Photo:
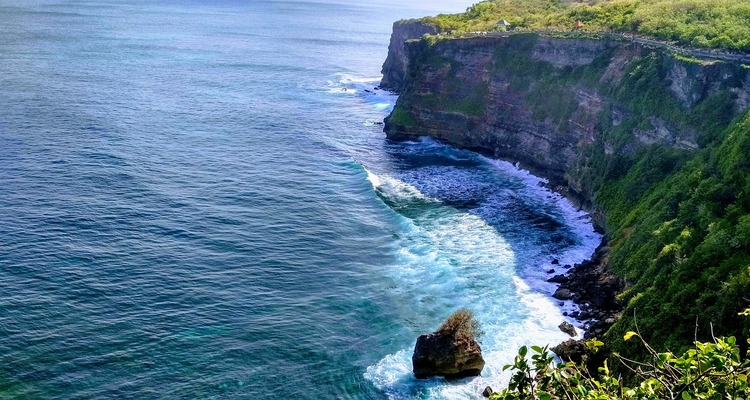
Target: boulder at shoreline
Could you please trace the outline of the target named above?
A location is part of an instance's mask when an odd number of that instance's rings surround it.
[[[455,336],[449,333],[439,332],[421,335],[417,340],[412,359],[414,376],[420,380],[434,376],[442,376],[448,378],[459,378],[480,375],[485,363],[481,353],[481,348],[472,337]]]

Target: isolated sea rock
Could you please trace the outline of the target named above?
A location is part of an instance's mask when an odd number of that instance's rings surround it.
[[[568,334],[569,336],[574,337],[578,334],[574,326],[568,322],[564,320],[558,327],[561,331]]]
[[[435,333],[421,335],[417,340],[412,358],[413,372],[416,378],[423,379],[435,376],[443,376],[447,378],[459,378],[480,375],[485,364],[480,347],[473,338],[469,337],[442,332],[433,332]]]

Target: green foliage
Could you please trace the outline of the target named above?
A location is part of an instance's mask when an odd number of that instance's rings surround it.
[[[405,109],[397,105],[392,112],[390,116],[390,121],[394,124],[403,126],[408,128],[415,127],[417,123],[416,119]]]
[[[503,19],[507,20],[518,30],[571,30],[577,20],[584,23],[584,30],[590,32],[627,32],[645,35],[668,41],[673,41],[689,46],[750,51],[750,1],[746,0],[595,0],[591,1],[565,0],[486,0],[469,7],[464,14],[444,14],[423,20],[437,25],[444,30],[456,32],[487,31],[497,29],[497,22]]]
[[[609,265],[631,285],[620,297],[628,309],[605,337],[611,348],[630,357],[647,357],[645,350],[621,339],[633,322],[634,309],[641,317],[639,325],[654,338],[652,342],[660,348],[685,349],[693,339],[705,340],[711,337],[710,321],[720,335],[748,336],[750,323],[737,314],[750,304],[750,113],[738,118],[735,95],[730,88],[684,87],[690,94],[679,101],[668,81],[677,66],[693,74],[699,66],[692,60],[678,60],[664,52],[645,48],[622,62],[622,69],[612,78],[612,52],[606,49],[590,63],[559,68],[531,56],[539,35],[517,34],[497,43],[491,67],[508,79],[509,85],[502,95],[519,97],[537,121],[546,122],[562,132],[571,132],[573,124],[582,122],[599,133],[584,149],[569,174],[588,197],[595,199],[606,217],[607,232],[611,235]],[[475,83],[460,74],[466,71],[460,58],[452,57],[448,41],[422,44],[411,72],[415,88],[430,87],[430,92],[411,93],[409,88],[399,99],[390,121],[411,128],[419,123],[412,110],[459,112],[470,117],[484,114],[488,95],[485,82]],[[558,23],[552,14],[567,15],[588,21],[619,21],[607,29],[641,29],[642,23],[632,24],[642,7],[673,6],[687,13],[698,0],[641,0],[636,8],[631,0],[594,1],[583,4],[548,0],[506,0],[481,3],[466,14],[437,17],[437,21],[459,29],[473,30],[472,21],[480,19],[492,24],[502,17],[521,27]],[[645,146],[636,136],[640,133],[663,130],[691,134],[701,150],[685,147],[679,149],[660,143]],[[602,98],[602,108],[593,122],[576,120],[579,95]],[[739,79],[747,79],[747,68],[725,64],[720,69]],[[731,6],[722,0],[710,3],[717,7],[740,7],[750,0],[733,1]],[[417,81],[427,75],[433,79],[428,85]],[[518,12],[518,19],[503,12]],[[510,107],[497,112],[514,112]]]
[[[479,323],[475,318],[472,311],[463,308],[456,311],[448,317],[438,329],[438,332],[445,333],[457,337],[462,337],[478,339],[482,334],[482,333]]]
[[[492,1],[482,1],[468,8],[466,12],[461,14],[442,14],[436,17],[429,17],[424,21],[436,24],[444,30],[459,32],[478,31],[486,31],[496,29],[498,20],[505,19],[510,22],[513,27],[543,27],[548,16],[563,12],[567,6],[566,2],[561,0],[494,0]]]
[[[600,199],[607,210],[616,211],[610,216],[613,227],[610,261],[611,268],[627,278],[632,285],[622,296],[628,309],[607,335],[614,350],[629,354],[635,350],[616,339],[624,333],[624,327],[633,325],[633,309],[642,316],[638,321],[641,328],[657,339],[658,345],[675,349],[683,348],[696,333],[701,337],[710,337],[711,329],[723,334],[748,335],[749,323],[736,315],[750,303],[750,154],[750,112],[725,132],[723,141],[709,146],[687,162],[669,163],[665,167],[661,149],[656,148],[651,151],[656,157],[642,155],[627,175],[609,182],[600,192]]]
[[[679,356],[669,352],[656,352],[637,332],[625,333],[624,340],[639,339],[649,358],[644,362],[638,362],[615,355],[615,359],[631,372],[634,378],[628,382],[613,374],[606,361],[596,374],[590,373],[585,366],[569,362],[556,363],[553,356],[546,347],[531,346],[532,354],[528,359],[528,348],[524,346],[519,351],[513,363],[505,366],[504,370],[510,369],[513,373],[507,389],[491,395],[489,400],[564,399],[596,400],[677,399],[747,399],[750,395],[748,376],[750,372],[750,361],[740,359],[740,350],[734,337],[720,338],[710,342],[694,342],[694,346]],[[585,344],[594,351],[604,344],[594,338]]]

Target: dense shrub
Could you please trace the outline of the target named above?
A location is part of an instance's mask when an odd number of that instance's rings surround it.
[[[455,337],[462,337],[478,339],[482,334],[479,323],[474,317],[473,312],[464,308],[456,311],[445,320],[438,330],[438,332],[448,334]]]
[[[512,364],[504,367],[513,371],[508,388],[490,396],[490,400],[564,399],[597,400],[678,399],[684,400],[699,399],[750,399],[748,379],[750,372],[750,360],[740,358],[740,350],[734,337],[720,338],[707,342],[694,342],[693,347],[678,356],[669,351],[657,352],[637,332],[627,332],[624,336],[625,342],[637,337],[648,356],[643,363],[615,355],[613,360],[624,366],[632,375],[627,380],[612,373],[606,362],[596,373],[591,373],[585,366],[571,362],[557,362],[547,348],[532,346],[532,356],[527,358],[528,348],[522,347]],[[595,352],[604,343],[594,340],[587,342],[587,347]]]
[[[639,323],[643,330],[650,333],[658,346],[679,350],[688,347],[690,337],[710,338],[712,330],[722,335],[747,336],[750,328],[749,322],[736,314],[750,304],[750,166],[747,162],[750,148],[750,112],[724,132],[724,140],[709,146],[670,173],[662,174],[662,180],[651,180],[634,200],[614,195],[604,196],[606,208],[620,210],[611,223],[613,228],[610,265],[616,272],[626,277],[632,285],[621,297],[628,309],[606,337],[618,352],[630,352],[635,350],[617,339],[633,324],[633,310],[642,316]],[[627,187],[640,179],[648,179],[649,173],[641,171],[636,175],[629,174],[609,183],[608,188]],[[663,168],[657,163],[646,168],[652,170]]]

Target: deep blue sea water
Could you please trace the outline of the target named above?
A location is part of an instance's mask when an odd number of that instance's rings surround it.
[[[389,143],[378,124],[395,102],[395,96],[375,90],[394,19],[463,10],[471,0],[433,2],[418,0],[314,0],[118,1],[0,1],[0,398],[108,399],[112,398],[375,399],[478,399],[484,386],[501,387],[509,378],[501,370],[520,345],[554,343],[566,338],[556,327],[571,304],[560,305],[549,297],[555,287],[543,281],[554,257],[571,264],[585,259],[599,242],[587,216],[541,186],[542,181],[510,165],[429,141]],[[416,336],[434,330],[446,316],[461,306],[473,309],[486,331],[481,341],[488,364],[480,378],[453,382],[436,379],[418,382],[410,376],[410,356]]]

